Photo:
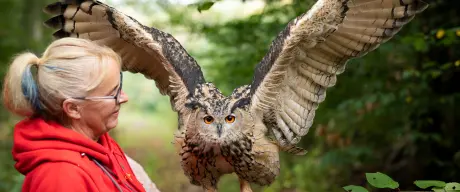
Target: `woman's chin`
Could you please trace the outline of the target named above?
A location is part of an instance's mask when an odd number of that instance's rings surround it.
[[[119,112],[115,112],[117,113],[114,113],[111,115],[107,124],[107,127],[110,129],[112,129],[116,127],[118,123],[118,118]]]
[[[114,129],[118,124],[118,118],[113,119],[115,120],[110,120],[107,124],[106,126],[108,130]]]

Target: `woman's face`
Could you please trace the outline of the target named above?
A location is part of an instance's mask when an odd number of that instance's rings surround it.
[[[110,60],[111,63],[108,66],[106,75],[99,86],[85,97],[89,99],[84,100],[81,106],[79,124],[86,128],[91,129],[87,131],[94,133],[92,135],[97,137],[103,134],[116,127],[118,123],[118,118],[120,107],[120,105],[128,101],[128,97],[121,89],[121,81],[120,70],[117,64],[114,60]],[[93,98],[108,96],[116,96],[119,91],[118,98],[118,102],[113,98],[95,99]]]

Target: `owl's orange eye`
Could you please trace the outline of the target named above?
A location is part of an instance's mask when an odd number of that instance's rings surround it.
[[[233,123],[235,120],[235,116],[233,115],[228,115],[225,119],[227,123]]]
[[[206,116],[203,118],[205,123],[207,124],[211,124],[214,120],[215,119],[211,116]]]

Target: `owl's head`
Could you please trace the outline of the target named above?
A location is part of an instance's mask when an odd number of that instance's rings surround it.
[[[201,138],[218,143],[225,141],[237,139],[242,135],[242,131],[245,126],[246,113],[244,109],[240,108],[242,100],[235,98],[234,95],[226,97],[211,83],[206,83],[197,87],[197,91],[195,93],[195,99],[189,104],[194,112],[192,116],[190,117],[189,122],[187,129],[199,134]]]

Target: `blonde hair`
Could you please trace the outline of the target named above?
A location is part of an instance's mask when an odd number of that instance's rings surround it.
[[[26,52],[15,56],[8,70],[4,80],[3,91],[3,103],[9,111],[17,115],[24,116],[33,116],[38,115],[57,120],[62,121],[64,116],[62,106],[62,102],[68,98],[85,96],[99,85],[105,76],[107,66],[111,58],[121,66],[121,59],[112,49],[100,46],[88,40],[73,38],[62,38],[51,43],[43,54],[40,59],[34,53]]]

